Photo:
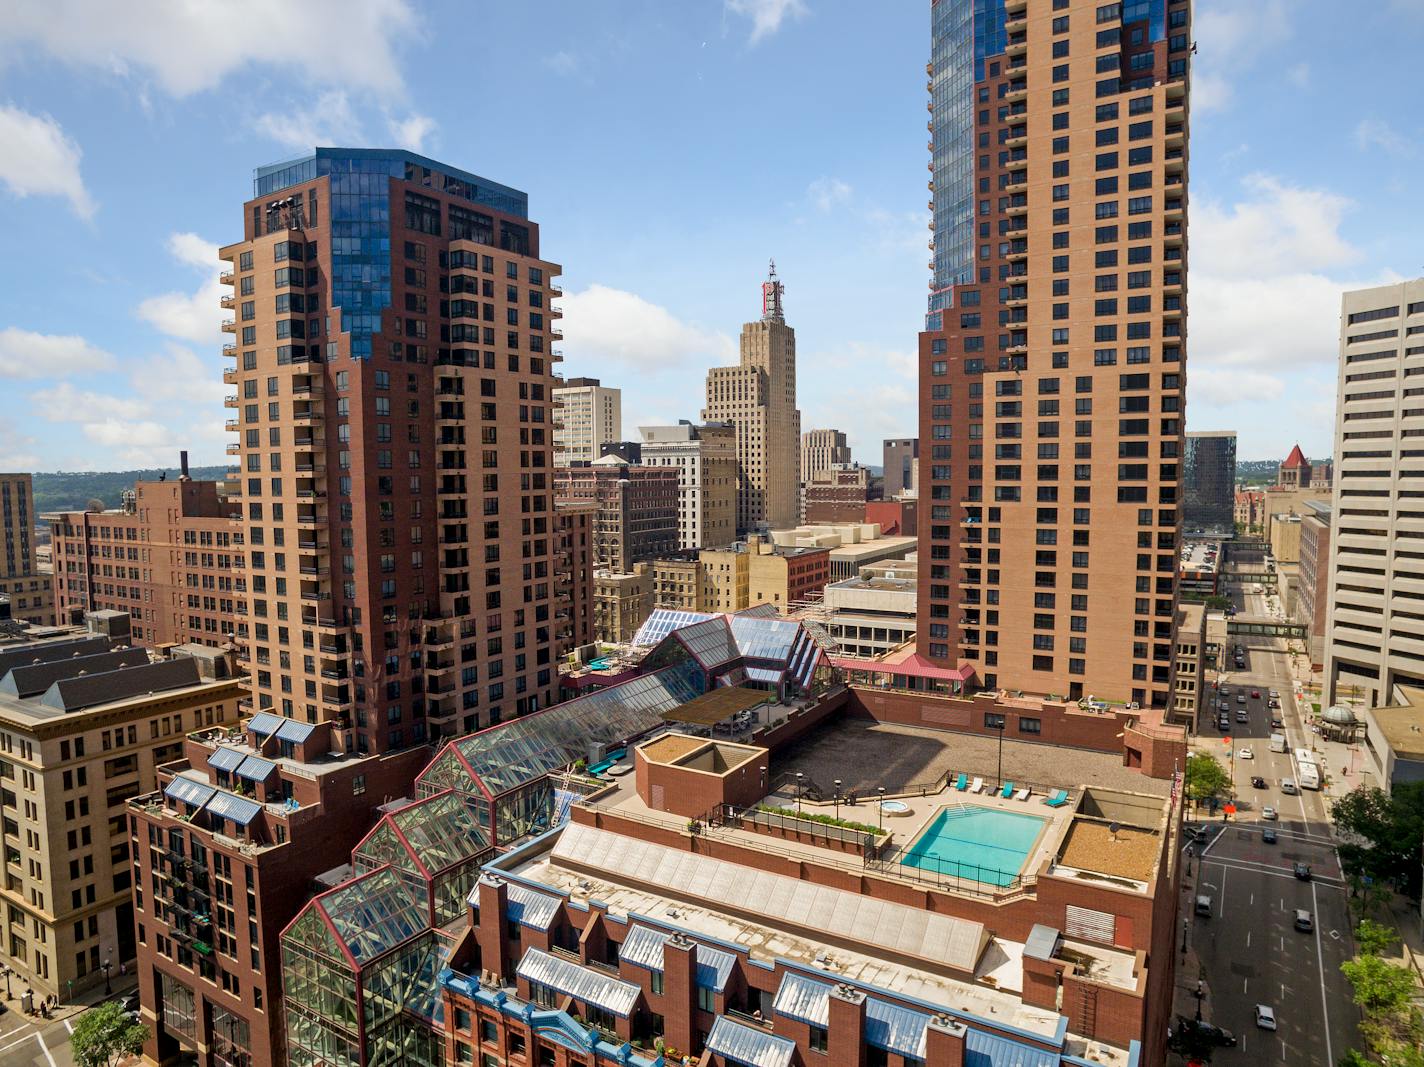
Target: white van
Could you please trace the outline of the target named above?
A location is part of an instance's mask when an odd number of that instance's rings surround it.
[[[1273,733],[1270,737],[1270,751],[1275,752],[1287,752],[1287,740],[1285,735],[1280,733]]]

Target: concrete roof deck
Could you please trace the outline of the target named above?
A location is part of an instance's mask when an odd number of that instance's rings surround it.
[[[1424,687],[1401,687],[1404,703],[1370,709],[1366,713],[1374,722],[1397,757],[1424,761]]]
[[[801,771],[826,790],[837,777],[843,780],[843,792],[872,796],[878,786],[885,786],[887,793],[898,793],[911,784],[927,782],[958,771],[992,780],[998,772],[998,737],[844,718],[822,727],[772,758],[772,773]],[[1060,788],[1103,787],[1164,796],[1170,793],[1171,781],[1150,778],[1122,765],[1122,756],[1005,738],[1002,745],[1004,778]]]
[[[1145,887],[1154,874],[1161,849],[1160,834],[1137,827],[1120,826],[1114,834],[1108,821],[1079,817],[1072,820],[1056,858],[1057,865],[1081,871],[1088,875],[1103,875],[1109,878],[1129,880],[1139,887]]]

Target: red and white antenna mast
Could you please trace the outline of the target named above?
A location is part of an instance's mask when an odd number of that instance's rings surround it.
[[[763,321],[785,322],[782,301],[785,286],[777,280],[774,259],[770,261],[768,279],[762,285]]]

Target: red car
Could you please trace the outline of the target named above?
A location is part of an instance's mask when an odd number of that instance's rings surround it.
[[[1260,694],[1259,690],[1252,690],[1250,695],[1254,699],[1259,699],[1261,694]]]

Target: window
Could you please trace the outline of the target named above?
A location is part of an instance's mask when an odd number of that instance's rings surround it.
[[[716,1013],[716,1006],[715,991],[709,987],[699,985],[697,990],[698,998],[698,1008],[704,1011]]]
[[[1041,719],[1021,716],[1018,720],[1018,729],[1021,734],[1032,734],[1036,735],[1041,733]]]
[[[828,1049],[828,1032],[826,1028],[811,1023],[808,1028],[809,1032],[808,1042],[810,1050],[824,1054]]]

